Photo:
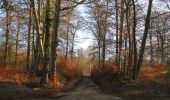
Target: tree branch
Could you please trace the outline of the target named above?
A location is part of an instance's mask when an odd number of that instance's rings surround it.
[[[85,2],[87,0],[83,0],[79,2],[75,1],[72,2],[76,4],[75,5],[68,7],[61,8],[61,11],[63,11],[67,10],[72,9]]]

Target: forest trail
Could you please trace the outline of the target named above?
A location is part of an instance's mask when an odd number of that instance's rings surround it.
[[[90,74],[86,74],[85,76],[84,74],[83,80],[78,86],[76,89],[71,92],[68,93],[68,95],[62,97],[57,99],[58,100],[123,100],[119,97],[115,96],[104,93],[100,88],[101,87],[99,87],[95,84],[91,78]]]
[[[95,84],[91,78],[90,74],[85,74],[83,78],[83,81],[73,90],[68,92],[56,93],[53,92],[52,94],[54,95],[51,97],[49,96],[48,98],[47,94],[45,97],[26,99],[27,100],[124,100],[119,97],[111,95],[105,93]],[[20,100],[22,99],[18,99],[16,100]]]

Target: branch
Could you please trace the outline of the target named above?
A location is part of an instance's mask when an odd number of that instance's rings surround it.
[[[59,10],[63,11],[67,10],[72,9],[85,2],[87,0],[83,0],[79,2],[75,1],[72,2],[76,4],[74,5],[69,7],[65,7]]]
[[[170,7],[168,3],[164,0],[161,1],[164,2],[170,11]]]
[[[150,21],[151,20],[152,20],[163,15],[170,13],[170,12],[164,12],[164,13],[156,15],[157,16],[151,17]]]

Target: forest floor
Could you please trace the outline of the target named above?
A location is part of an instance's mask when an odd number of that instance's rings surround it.
[[[77,86],[73,88],[68,89],[61,91],[55,90],[53,89],[49,90],[51,89],[40,91],[34,92],[28,89],[28,90],[24,88],[19,90],[21,90],[20,92],[16,90],[16,91],[9,89],[10,90],[5,89],[6,92],[1,92],[4,90],[0,90],[1,94],[0,92],[0,100],[33,100],[123,100],[119,97],[107,94],[101,90],[101,88],[95,84],[92,80],[90,76],[84,76],[82,82]],[[7,84],[6,82],[5,84]]]
[[[122,81],[122,82],[115,81],[111,81],[105,78],[96,79],[98,83],[102,89],[103,90],[108,93],[112,95],[115,95],[120,97],[124,99],[125,100],[170,100],[170,69],[169,67],[161,66],[149,67],[151,66],[143,66],[141,70],[140,74],[137,80],[130,82],[126,82]]]
[[[170,69],[169,67],[161,66],[149,67],[151,66],[143,66],[139,75],[138,79],[132,82],[123,82],[116,80],[112,80],[112,81],[108,79],[108,75],[109,76],[114,74],[109,74],[109,71],[113,73],[114,72],[110,69],[103,72],[107,72],[104,74],[100,72],[95,74],[99,76],[97,77],[96,78],[98,82],[99,86],[97,85],[93,82],[95,77],[94,76],[92,81],[91,77],[89,75],[83,76],[83,80],[81,80],[81,82],[76,85],[69,85],[77,82],[69,82],[64,88],[60,89],[53,89],[55,88],[47,89],[40,89],[40,90],[37,88],[31,89],[23,85],[13,82],[8,82],[7,78],[11,78],[13,76],[5,75],[2,76],[9,76],[7,77],[2,77],[1,72],[0,76],[0,78],[5,81],[0,81],[0,100],[53,100],[170,100]],[[21,80],[25,79],[23,75],[19,74],[13,79],[16,80]],[[113,79],[113,76],[109,77]],[[3,68],[2,73],[4,70]],[[11,72],[11,70],[8,71]]]

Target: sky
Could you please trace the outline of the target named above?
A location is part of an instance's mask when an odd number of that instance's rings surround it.
[[[77,33],[77,42],[78,40],[77,44],[76,42],[77,48],[83,48],[84,50],[88,48],[92,42],[92,38],[93,38],[91,33],[89,33],[85,30],[81,30],[77,31],[76,35]],[[80,13],[81,16],[85,19],[87,16],[86,12],[87,8],[85,6],[81,5],[82,6],[78,6],[77,9]]]
[[[89,33],[86,31],[79,30],[77,33],[78,38],[77,36],[77,38],[79,42],[77,43],[75,44],[77,44],[77,48],[81,48],[86,49],[89,47],[93,40],[92,39],[92,33]],[[153,5],[154,5],[153,10],[157,10],[155,9],[162,11],[167,11],[168,10],[165,3],[161,2],[157,2],[160,0],[154,0]],[[77,7],[77,9],[80,13],[82,17],[84,17],[85,20],[88,14],[86,12],[88,8],[82,5],[81,5]],[[145,5],[148,1],[149,0],[144,0],[145,1],[142,0],[140,1],[143,1],[143,5]],[[145,6],[146,8],[147,10],[147,5]],[[170,5],[170,2],[167,3]]]
[[[87,39],[88,34],[90,37],[91,35],[84,31],[85,32],[81,31],[78,31],[77,34],[78,37],[77,38],[79,42],[77,42],[77,47],[80,48],[86,49],[90,46],[92,39]]]

